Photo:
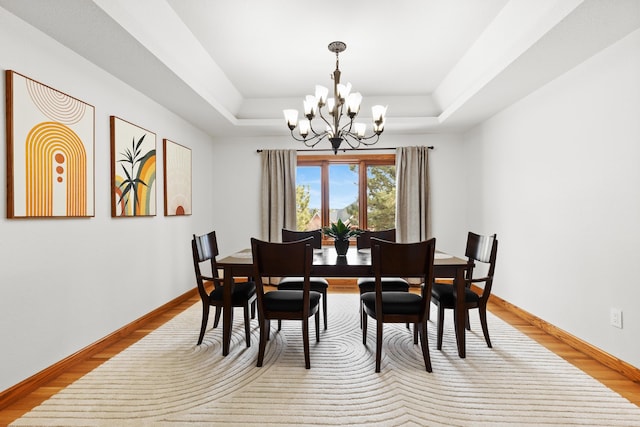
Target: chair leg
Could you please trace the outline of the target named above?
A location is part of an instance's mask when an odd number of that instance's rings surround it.
[[[432,368],[430,359],[430,355],[428,346],[427,325],[426,321],[415,325],[416,328],[419,328],[422,351],[425,367],[427,372],[432,372]]]
[[[256,302],[254,299],[251,304],[251,319],[255,319],[256,309]]]
[[[266,342],[269,336],[269,320],[265,319],[260,319],[260,332],[259,351],[258,356],[257,367],[262,367],[263,365],[264,353],[265,355]]]
[[[327,292],[325,289],[322,294],[323,308],[324,328],[326,331],[327,329],[327,315]]]
[[[244,317],[245,335],[246,343],[247,347],[250,347],[250,327],[249,312],[250,308],[248,302],[244,307]]]
[[[437,349],[440,350],[442,349],[443,327],[444,321],[445,308],[441,305],[438,305],[438,310],[437,331]]]
[[[361,317],[361,322],[363,338],[363,343],[366,347],[367,336],[368,316],[361,307],[361,314],[360,319]]]
[[[208,321],[209,310],[210,306],[207,304],[203,304],[203,311],[202,315],[201,328],[198,340],[197,345],[200,345],[202,343],[206,328]]]
[[[486,342],[489,348],[492,348],[492,346],[489,335],[488,331],[486,313],[486,306],[480,306],[478,307],[480,318],[481,325],[485,339]]]
[[[414,324],[413,336],[414,344],[418,344],[418,341],[419,327],[417,322],[416,324]]]
[[[215,307],[214,311],[215,313],[214,322],[213,327],[214,329],[218,327],[219,321],[221,316],[222,308],[220,307]]]
[[[470,325],[469,314],[469,310],[467,310],[466,320],[466,324],[465,325],[466,329],[470,331],[471,330]]]
[[[277,330],[280,331],[281,331],[281,327],[282,323],[281,319],[278,319],[278,326]]]
[[[378,314],[377,324],[376,343],[376,365],[375,372],[378,373],[380,372],[381,361],[382,343],[383,327],[383,323],[380,319],[382,314]]]
[[[308,334],[309,330],[308,317],[307,319],[303,319],[302,323],[303,343],[305,363],[305,367],[306,369],[310,369],[310,360],[309,351],[310,353],[309,344],[309,339]]]
[[[268,333],[267,334],[267,338],[266,338],[268,342],[270,339],[270,320],[266,320],[267,329]]]
[[[315,324],[316,338],[316,342],[320,342],[320,313],[318,310],[315,315]],[[326,321],[325,323],[325,329],[326,327]]]

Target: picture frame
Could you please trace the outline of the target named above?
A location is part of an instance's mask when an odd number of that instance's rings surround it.
[[[7,218],[60,218],[93,217],[95,212],[95,110],[94,106],[12,70],[5,70],[6,92],[7,192]]]
[[[164,216],[179,216],[192,214],[192,158],[191,149],[167,139],[163,139],[163,144],[164,158],[163,156],[164,196]]]
[[[115,116],[110,116],[111,142],[111,217],[139,217],[156,215],[156,137],[155,133]]]

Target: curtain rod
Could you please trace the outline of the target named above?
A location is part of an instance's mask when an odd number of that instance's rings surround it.
[[[343,152],[350,151],[357,151],[380,150],[394,150],[398,147],[386,147],[384,148],[358,148],[356,149],[352,148],[346,149],[342,148],[337,150]],[[297,149],[296,152],[333,152],[333,149]],[[264,151],[263,149],[257,149],[255,152],[260,153]],[[427,149],[434,149],[434,146],[427,146]]]

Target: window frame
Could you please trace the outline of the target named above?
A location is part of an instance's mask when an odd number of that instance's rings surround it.
[[[322,227],[329,226],[329,165],[342,164],[358,164],[358,198],[359,220],[361,228],[366,228],[368,223],[367,208],[367,166],[396,166],[396,154],[342,154],[338,156],[332,154],[330,155],[297,155],[297,167],[304,166],[320,166],[321,174],[321,215]],[[327,242],[331,240],[323,235],[323,242]]]

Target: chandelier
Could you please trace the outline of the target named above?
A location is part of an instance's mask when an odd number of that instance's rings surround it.
[[[302,142],[308,147],[314,147],[326,137],[330,142],[336,155],[343,141],[354,149],[362,145],[372,145],[376,143],[384,129],[386,106],[376,105],[372,107],[373,126],[372,133],[366,137],[366,124],[353,121],[359,113],[362,96],[359,92],[351,92],[351,82],[345,85],[340,83],[339,54],[346,49],[346,44],[340,41],[334,41],[328,45],[328,49],[336,54],[336,68],[332,75],[333,83],[333,98],[327,98],[329,90],[325,87],[316,84],[315,96],[307,95],[303,101],[305,118],[298,121],[298,110],[291,109],[283,110],[284,116],[293,138],[298,141]],[[297,126],[300,138],[293,133]],[[323,129],[314,128],[314,121]]]

